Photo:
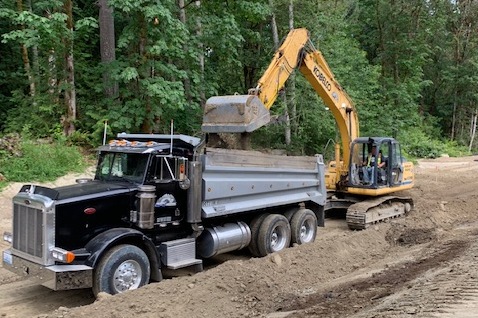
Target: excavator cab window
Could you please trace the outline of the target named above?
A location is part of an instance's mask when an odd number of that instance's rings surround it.
[[[392,156],[390,156],[391,160],[390,161],[390,185],[399,185],[402,183],[403,175],[403,162],[404,160],[402,156],[401,151],[400,145],[399,143],[395,141],[391,143],[391,147]]]
[[[379,155],[377,163],[377,186],[389,186],[390,176],[389,162],[390,154],[390,142],[388,141],[383,142],[385,143],[381,143],[378,152]]]
[[[367,139],[363,138],[352,143],[351,155],[350,176],[349,182],[351,186],[356,186],[369,188],[373,188],[389,186],[393,184],[393,176],[392,171],[396,171],[391,168],[401,164],[400,155],[396,156],[396,151],[400,152],[398,144],[392,143],[392,140],[379,138],[380,139]]]
[[[368,152],[368,147],[367,143],[361,142],[354,142],[352,145],[351,154],[350,177],[350,185],[354,186],[364,185],[364,170],[362,169],[366,160]]]

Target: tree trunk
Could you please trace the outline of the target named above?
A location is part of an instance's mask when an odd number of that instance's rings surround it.
[[[475,136],[476,132],[477,121],[478,115],[478,110],[475,109],[472,114],[471,117],[470,137],[470,141],[468,149],[471,152]]]
[[[285,143],[286,145],[290,145],[291,141],[291,136],[290,119],[289,115],[286,90],[284,86],[284,91],[281,97],[284,105],[285,105],[284,114],[285,125],[286,124],[284,133]],[[271,25],[272,35],[274,43],[274,49],[277,50],[280,46],[277,25],[274,10],[274,5],[273,0],[269,0],[269,4],[273,13],[271,17]]]
[[[275,13],[274,12],[274,2],[273,0],[269,0],[269,5],[271,9],[272,13],[271,20],[271,28],[274,45],[274,49],[277,50],[279,46],[279,39],[277,26]]]
[[[34,78],[32,73],[30,61],[27,47],[23,44],[21,46],[21,53],[24,67],[25,73],[28,79],[30,91],[29,89],[29,95],[34,98],[36,94],[36,87]],[[23,1],[21,0],[17,0],[17,8],[20,14],[23,10]],[[24,27],[22,24],[21,28],[24,29]]]
[[[186,77],[183,81],[184,90],[187,101],[190,103],[192,102],[191,85],[189,77]],[[181,22],[185,25],[186,25],[186,18],[185,1],[183,0],[178,0],[179,12],[179,17]],[[183,48],[184,52],[188,52],[189,48],[187,42],[183,43]],[[189,75],[190,71],[187,67],[187,63],[181,63],[185,69],[185,70]]]
[[[204,77],[205,67],[204,50],[204,46],[202,42],[199,42],[199,60],[201,83],[200,91],[201,107],[204,108],[206,101],[206,97],[204,84],[205,82]],[[196,34],[197,38],[201,38],[202,36],[202,25],[200,16],[198,16],[196,20]],[[195,3],[198,8],[201,6],[201,1],[196,1]]]
[[[115,51],[115,32],[113,10],[108,4],[108,0],[98,0],[99,10],[99,18],[100,40],[100,49],[101,61],[104,65],[103,78],[103,82],[104,92],[106,97],[113,98],[118,95],[118,83],[112,79],[110,68],[107,66],[116,60]]]
[[[291,141],[292,134],[297,135],[297,128],[296,130],[297,123],[297,111],[295,93],[296,90],[295,85],[295,72],[293,71],[290,75],[288,82],[288,88],[287,92],[290,98],[289,97],[287,105],[286,128],[286,144],[289,145]],[[289,7],[289,28],[290,30],[294,29],[294,13],[293,0],[290,0]]]
[[[451,137],[452,138],[450,138],[452,142],[455,138],[455,134],[456,116],[456,105],[457,101],[456,92],[456,88],[455,88],[453,104],[452,117]]]
[[[153,124],[160,121],[156,118],[151,114],[153,110],[150,99],[147,95],[140,92],[140,86],[137,80],[135,89],[137,94],[143,94],[144,98],[145,116],[141,125],[141,132],[146,133],[153,133],[154,129]],[[140,61],[148,61],[149,57],[148,58],[146,49],[148,42],[148,29],[147,22],[144,15],[140,14],[138,15],[139,25],[139,35],[138,52]],[[155,77],[155,71],[153,66],[151,69],[147,69],[144,76]]]
[[[57,58],[58,60],[57,54],[54,47],[50,47],[48,51],[48,56],[47,60],[48,64],[47,73],[48,96],[53,104],[60,104],[61,89],[59,88],[57,66]],[[44,13],[47,18],[51,19],[52,12],[45,10]],[[38,62],[38,50],[35,46],[34,50],[34,54]],[[61,120],[63,124],[63,116]]]
[[[65,58],[66,84],[67,83],[65,91],[65,102],[67,110],[66,115],[63,119],[64,135],[69,136],[75,131],[76,109],[76,95],[75,80],[74,67],[73,44],[73,7],[72,0],[65,0],[64,9],[67,16],[67,30],[69,31],[64,40],[66,49]]]

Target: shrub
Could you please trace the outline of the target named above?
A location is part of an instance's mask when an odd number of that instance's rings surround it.
[[[22,182],[31,181],[36,181],[40,182],[51,181],[70,172],[82,172],[88,164],[78,148],[73,146],[68,146],[62,143],[52,142],[43,143],[25,140],[20,142],[21,156],[17,157],[8,155],[4,153],[0,158],[0,173],[5,177],[6,181]]]

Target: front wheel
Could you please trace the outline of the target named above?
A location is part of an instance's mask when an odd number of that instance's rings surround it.
[[[132,245],[118,245],[109,250],[102,258],[94,272],[93,292],[96,297],[101,292],[105,292],[112,295],[120,293],[129,290],[136,289],[148,283],[150,278],[150,264],[147,256],[144,251],[137,247]]]

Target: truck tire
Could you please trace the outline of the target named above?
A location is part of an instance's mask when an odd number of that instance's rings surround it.
[[[93,290],[95,297],[101,292],[105,292],[112,295],[124,292],[124,291],[138,288],[149,283],[150,275],[150,264],[147,256],[143,250],[133,245],[117,245],[110,249],[102,258],[94,271]]]
[[[276,214],[271,214],[266,217],[261,223],[258,234],[257,245],[259,256],[265,256],[271,253],[277,252],[282,250],[290,246],[291,234],[291,230],[290,225],[287,219],[284,215]]]
[[[302,244],[314,242],[316,237],[317,231],[317,218],[314,212],[308,209],[299,209],[293,216],[290,222],[291,230],[291,244]]]
[[[292,218],[299,209],[299,207],[295,207],[293,208],[292,208],[285,212],[284,215],[288,220],[290,224]]]
[[[259,253],[258,249],[258,245],[259,229],[263,221],[266,217],[270,215],[271,214],[265,213],[254,218],[251,222],[249,226],[250,226],[251,234],[251,241],[249,245],[248,244],[248,248],[252,256],[256,257],[260,257],[261,256]]]

